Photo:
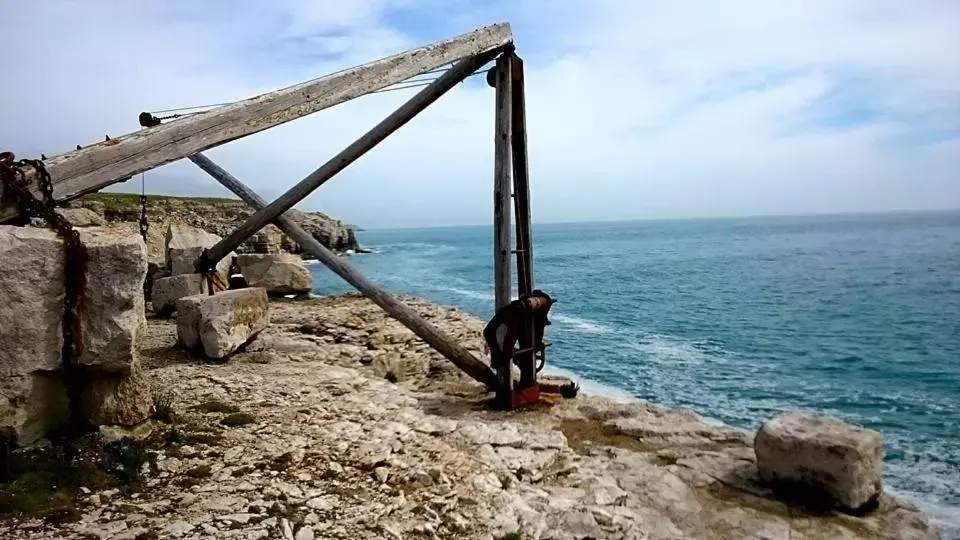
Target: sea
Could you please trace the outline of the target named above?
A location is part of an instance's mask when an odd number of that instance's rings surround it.
[[[786,409],[829,414],[880,431],[887,440],[885,480],[889,490],[912,501],[938,521],[946,538],[960,538],[960,211],[946,212],[672,220],[535,225],[533,229],[535,285],[556,299],[546,337],[554,344],[546,351],[549,368],[571,375],[589,392],[692,409],[704,417],[754,432],[761,422]],[[349,257],[351,264],[388,290],[458,307],[487,321],[493,313],[492,227],[453,227],[445,228],[359,231],[359,243],[374,252]],[[311,265],[317,295],[341,294],[352,289],[321,265]]]

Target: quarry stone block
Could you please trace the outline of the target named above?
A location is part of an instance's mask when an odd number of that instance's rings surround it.
[[[253,287],[220,292],[212,296],[203,294],[182,298],[177,301],[177,317],[178,339],[182,345],[190,349],[201,350],[208,358],[221,359],[227,357],[258,334],[269,325],[268,298],[265,288]]]
[[[195,263],[204,250],[213,246],[220,241],[221,237],[198,228],[183,224],[170,223],[165,236],[165,261],[171,275],[190,274],[195,272]],[[217,269],[226,282],[230,274],[230,267],[236,254],[232,252],[217,263]]]
[[[754,446],[760,475],[763,480],[785,491],[797,490],[808,496],[823,498],[843,510],[856,511],[874,503],[882,492],[882,465],[884,454],[884,440],[881,433],[849,424],[831,418],[788,411],[763,424],[755,437]]]
[[[121,228],[86,228],[78,231],[87,253],[85,300],[83,316],[84,348],[79,361],[81,365],[103,372],[112,373],[128,373],[134,360],[136,338],[145,323],[145,305],[143,286],[147,271],[147,250],[142,238],[135,232]]]
[[[166,315],[176,309],[176,301],[182,298],[205,293],[205,280],[202,274],[181,274],[157,279],[154,283],[151,297],[154,312],[160,315]]]
[[[62,240],[50,229],[0,226],[0,347],[0,428],[8,428],[20,444],[28,444],[44,436],[49,430],[62,424],[68,415],[66,392],[62,382],[62,319],[64,308],[64,256]],[[84,348],[78,362],[87,368],[92,378],[107,374],[117,376],[129,373],[135,362],[134,344],[138,333],[145,321],[142,289],[146,272],[146,249],[141,238],[130,230],[94,227],[78,229],[87,256],[86,281],[83,312]]]
[[[59,373],[50,371],[37,371],[32,373],[17,375],[4,374],[0,379],[0,438],[8,437],[20,445],[29,445],[43,438],[52,430],[65,424],[69,414],[67,394]]]
[[[278,254],[247,254],[238,256],[237,261],[240,271],[249,287],[264,287],[268,293],[277,295],[309,293],[312,289],[312,276],[300,257],[295,255]]]
[[[106,425],[135,426],[149,419],[153,403],[150,387],[138,363],[127,373],[103,376],[90,380],[81,393],[84,418],[93,425]]]
[[[4,377],[25,376],[40,370],[56,370],[60,368],[62,315],[64,307],[64,256],[62,243],[52,230],[24,227],[0,226],[0,313],[0,368]]]

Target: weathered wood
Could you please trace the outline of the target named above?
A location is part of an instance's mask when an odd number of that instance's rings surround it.
[[[493,58],[500,51],[494,50],[461,60],[373,128],[277,199],[251,216],[234,231],[211,248],[206,252],[205,261],[216,261],[221,259],[278,216],[298,203],[320,186],[408,122],[453,87]]]
[[[510,262],[511,184],[511,174],[510,170],[511,128],[512,116],[510,63],[508,55],[502,55],[497,61],[494,74],[495,92],[494,169],[494,233],[494,272],[495,310],[499,311],[511,302]],[[502,361],[497,370],[498,385],[497,390],[497,401],[509,405],[513,388],[513,361],[508,357]],[[511,332],[503,338],[508,342],[516,338]],[[512,351],[513,347],[511,342],[504,350]]]
[[[499,310],[511,301],[510,253],[511,249],[510,244],[511,206],[511,134],[512,112],[510,62],[508,55],[503,55],[497,61],[495,75],[494,189],[494,273],[495,309]]]
[[[523,62],[515,53],[508,53],[511,69],[512,137],[513,183],[516,229],[516,255],[518,294],[522,296],[531,293],[534,286],[532,256],[533,249],[530,212],[529,169],[527,146],[525,105],[525,84]],[[520,334],[519,349],[529,351],[517,355],[516,362],[520,370],[519,388],[528,388],[536,382],[536,358],[533,339],[535,323],[532,316],[527,320],[528,331]]]
[[[63,202],[100,189],[136,174],[222,144],[268,129],[400,82],[459,60],[501,48],[513,42],[509,24],[503,23],[490,26],[466,34],[335,73],[310,81],[160,125],[150,129],[131,133],[44,160],[45,167],[51,176],[55,200]],[[0,185],[0,223],[17,215],[17,209],[4,199]],[[36,195],[40,194],[36,180],[36,172],[29,169],[26,173]]]
[[[511,61],[512,95],[512,152],[514,199],[515,207],[518,292],[522,296],[531,293],[533,289],[533,249],[530,210],[529,175],[525,106],[525,85],[523,60],[511,52],[510,57]]]
[[[418,315],[414,310],[368,279],[342,259],[323,246],[310,234],[291,219],[282,214],[275,219],[274,223],[291,237],[305,250],[316,256],[321,263],[360,291],[367,297],[404,325],[470,376],[493,389],[496,384],[496,377],[490,368],[471,354],[454,340]],[[267,204],[259,195],[201,153],[188,158],[243,200],[258,210]]]

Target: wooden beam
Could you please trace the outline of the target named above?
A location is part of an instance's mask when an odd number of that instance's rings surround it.
[[[511,128],[512,116],[510,64],[508,55],[503,55],[498,58],[494,71],[495,105],[494,156],[494,186],[493,193],[494,219],[493,236],[495,312],[499,311],[511,302],[510,264],[511,253],[510,242],[511,204]],[[509,408],[513,387],[513,360],[508,356],[501,361],[497,371],[497,401]],[[516,338],[508,331],[504,337],[503,350],[513,351],[512,341]]]
[[[331,178],[408,122],[458,83],[495,57],[500,51],[496,49],[460,61],[369,131],[277,199],[251,216],[229,235],[206,251],[200,262],[202,266],[217,262],[281,214],[291,208]]]
[[[511,60],[512,96],[512,153],[514,200],[516,220],[516,246],[517,252],[518,294],[523,295],[531,293],[534,287],[533,274],[533,252],[532,229],[530,209],[529,174],[525,105],[525,82],[523,60],[511,52],[509,56]]]
[[[335,73],[310,81],[160,125],[150,129],[131,133],[44,160],[45,167],[51,176],[54,199],[60,203],[129,178],[133,175],[205,150],[276,126],[387,87],[453,62],[507,46],[513,42],[509,24],[503,23],[486,27],[466,34]],[[19,213],[3,196],[0,185],[0,224]],[[40,195],[35,172],[31,169],[25,171],[36,195]]]
[[[282,214],[273,222],[279,227],[305,250],[316,256],[321,263],[360,291],[367,297],[408,328],[474,379],[492,388],[496,387],[496,378],[491,369],[451,338],[422,318],[413,310],[388,292],[366,278],[358,271],[318,242],[314,237],[291,219]],[[266,202],[255,192],[202,154],[196,154],[188,158],[239,197],[255,208],[260,209],[266,206]]]
[[[510,235],[511,215],[511,133],[512,114],[511,87],[511,66],[507,54],[498,58],[495,70],[495,117],[494,152],[494,270],[495,309],[499,310],[511,302],[510,260],[511,256]]]
[[[522,296],[531,293],[534,286],[533,275],[532,252],[533,248],[530,213],[529,168],[527,146],[525,103],[525,83],[523,61],[513,52],[506,55],[509,59],[511,68],[512,136],[511,140],[513,167],[513,184],[516,230],[515,235],[518,294]],[[533,350],[535,322],[532,316],[525,322],[527,331],[519,334],[519,349],[528,351],[517,356],[516,363],[520,370],[519,388],[528,388],[536,383],[536,354]]]

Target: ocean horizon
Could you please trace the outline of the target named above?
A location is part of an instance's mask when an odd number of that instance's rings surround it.
[[[548,329],[547,369],[574,377],[587,392],[687,408],[710,420],[753,432],[763,421],[786,409],[828,414],[880,431],[886,439],[885,483],[890,490],[916,503],[942,525],[945,538],[960,535],[960,209],[798,216],[727,217],[537,224],[533,230],[535,285],[558,299]],[[492,226],[463,226],[359,231],[359,244],[374,251],[349,259],[360,271],[392,292],[456,306],[486,321],[493,313]],[[316,295],[350,292],[351,287],[320,265],[311,265]]]

